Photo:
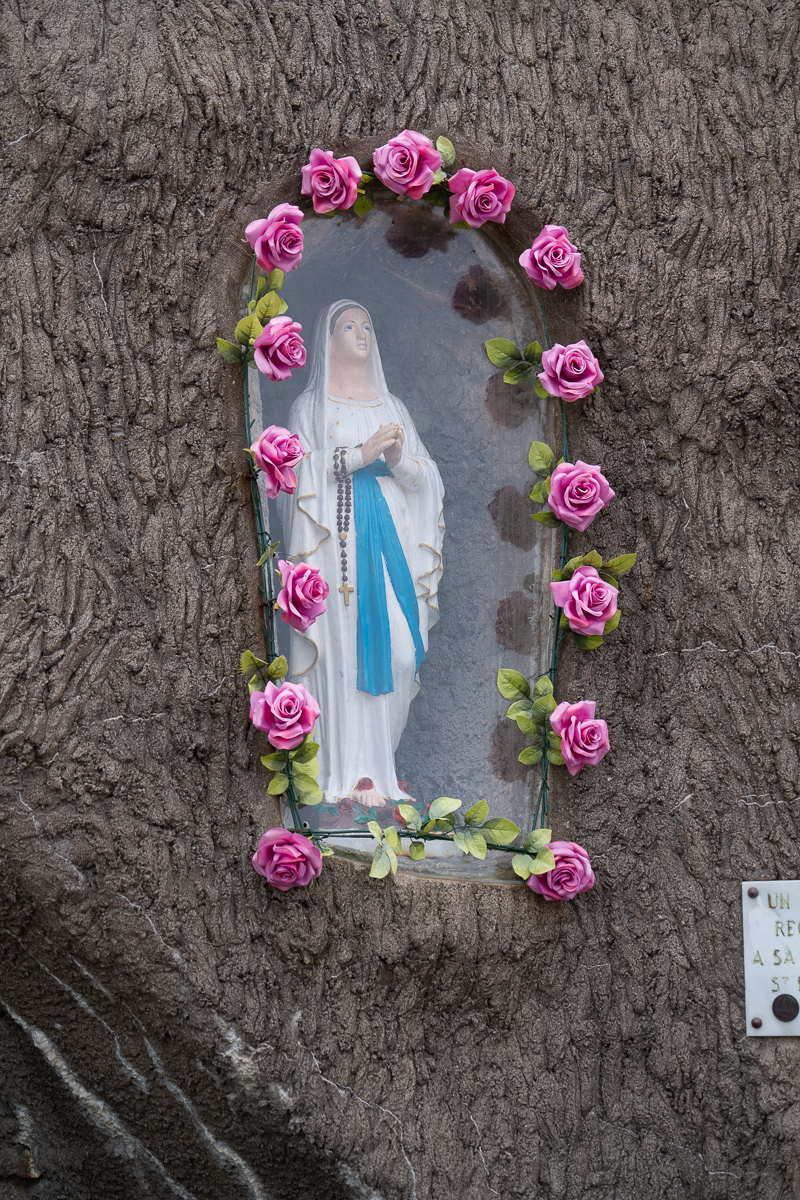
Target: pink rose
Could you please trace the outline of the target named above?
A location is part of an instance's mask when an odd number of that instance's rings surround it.
[[[373,163],[375,174],[386,187],[398,194],[405,194],[418,200],[430,189],[434,173],[442,167],[442,157],[427,137],[411,130],[405,130],[374,152]]]
[[[571,705],[562,701],[550,715],[550,723],[553,730],[561,739],[561,753],[568,771],[573,777],[584,765],[596,766],[610,749],[607,723],[603,720],[595,719],[596,701],[582,701]]]
[[[599,466],[587,465],[579,459],[575,464],[561,463],[554,470],[550,479],[550,492],[547,502],[554,515],[571,528],[584,531],[588,528],[596,514],[615,497],[615,493],[610,487]]]
[[[269,378],[276,381],[289,379],[293,369],[304,366],[306,361],[306,352],[303,340],[300,336],[302,326],[285,315],[272,318],[262,332],[254,341],[254,359],[259,370]]]
[[[317,702],[303,685],[285,682],[279,686],[269,681],[264,692],[252,691],[250,699],[250,718],[256,728],[267,733],[270,743],[278,750],[288,750],[297,747],[313,729],[320,712]]]
[[[304,457],[305,451],[298,437],[285,428],[273,425],[263,431],[258,440],[250,448],[256,465],[264,472],[266,494],[273,500],[280,490],[290,494],[295,492],[298,483],[293,469]]]
[[[322,856],[318,848],[307,838],[284,829],[276,828],[266,832],[260,840],[258,848],[252,859],[253,868],[272,885],[282,891],[297,887],[304,887],[320,875],[322,867]]]
[[[554,867],[547,873],[529,876],[527,883],[531,890],[541,895],[547,900],[568,900],[594,886],[595,878],[586,850],[576,843],[561,841],[549,842],[549,848],[553,853],[556,861]]]
[[[330,152],[316,148],[311,150],[308,164],[301,169],[302,183],[301,194],[312,195],[315,213],[325,213],[338,209],[349,209],[354,204],[357,197],[357,189],[362,179],[362,171],[356,160],[351,156],[336,160]]]
[[[453,223],[464,222],[477,229],[487,221],[504,223],[515,193],[514,185],[491,168],[475,171],[463,167],[449,179],[449,187],[454,196],[450,205],[450,218]]]
[[[544,352],[542,358],[543,371],[538,377],[546,391],[551,395],[560,397],[567,401],[574,401],[589,395],[604,377],[597,360],[584,340],[566,347],[557,343],[551,349]]]
[[[258,264],[262,269],[269,272],[277,268],[285,272],[295,269],[299,264],[302,257],[303,243],[303,233],[299,226],[304,214],[300,208],[286,203],[282,203],[273,208],[267,218],[253,221],[245,228],[245,235],[255,253]]]
[[[281,577],[282,587],[277,599],[277,603],[282,612],[282,619],[294,629],[305,632],[318,616],[326,611],[325,600],[329,593],[329,585],[321,576],[317,568],[302,562],[295,565],[287,561],[279,560],[278,567]]]
[[[591,566],[578,566],[569,580],[551,583],[550,587],[555,604],[565,612],[571,631],[584,635],[603,635],[605,623],[617,612],[618,589],[602,580],[596,568]]]
[[[574,288],[583,282],[584,276],[580,269],[581,255],[570,241],[565,227],[547,224],[536,238],[531,247],[520,256],[519,261],[529,277],[536,285],[553,290],[558,282],[565,289]]]

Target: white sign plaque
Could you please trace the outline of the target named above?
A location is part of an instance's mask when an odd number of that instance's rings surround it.
[[[757,881],[742,882],[745,993],[747,1032],[749,1036],[800,1036],[800,881]]]

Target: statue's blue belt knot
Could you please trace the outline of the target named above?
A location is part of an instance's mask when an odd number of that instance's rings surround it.
[[[384,574],[384,564],[398,602],[409,627],[415,647],[417,671],[426,656],[420,631],[418,602],[413,581],[389,508],[377,478],[391,473],[381,459],[353,473],[354,515],[356,543],[358,627],[357,634],[357,690],[377,696],[394,691],[390,632]]]

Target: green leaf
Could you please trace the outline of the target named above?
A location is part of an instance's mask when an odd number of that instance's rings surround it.
[[[224,360],[230,363],[237,363],[241,362],[241,351],[238,346],[221,338],[216,338],[216,344],[219,352],[222,356]]]
[[[594,567],[598,569],[603,565],[601,556],[594,550],[584,554],[581,560],[581,565],[590,566]]]
[[[542,399],[549,399],[550,397],[538,377],[534,383],[534,392]]]
[[[264,324],[273,318],[287,311],[288,306],[275,291],[268,291],[257,304],[254,315],[257,320]]]
[[[248,315],[252,315],[257,303],[256,299],[252,299],[248,301],[247,309]]]
[[[619,624],[621,617],[621,610],[617,609],[613,616],[607,621],[604,627],[604,635],[607,635],[615,630]]]
[[[635,563],[638,555],[634,553],[632,554],[625,554],[617,557],[604,563],[603,567],[611,573],[617,576],[622,575],[631,570]]]
[[[561,736],[551,731],[547,732],[547,742],[549,747],[560,751],[561,747]]]
[[[313,760],[320,748],[319,744],[310,740],[306,740],[297,749],[290,752],[290,756],[295,763],[304,763]]]
[[[582,565],[583,561],[582,556],[578,556],[569,560],[565,565],[563,569],[564,574],[564,578],[570,578],[578,566]]]
[[[246,675],[251,675],[261,669],[269,667],[267,662],[257,657],[249,651],[246,651],[241,655],[237,669],[242,673]]]
[[[558,569],[551,572],[551,579],[554,581],[561,581],[563,578],[563,569]]]
[[[356,216],[363,217],[374,207],[374,200],[368,192],[358,197],[353,206],[353,210]]]
[[[544,845],[548,844],[552,839],[552,830],[548,828],[542,828],[531,831],[527,834],[523,843],[523,849],[528,852],[533,853],[537,852]]]
[[[389,859],[392,875],[396,875],[398,867],[398,860],[396,851],[391,846],[385,845],[384,848]]]
[[[384,837],[387,844],[396,851],[401,851],[401,842],[398,831],[393,825],[384,830]]]
[[[315,780],[320,772],[320,764],[318,758],[312,757],[309,761],[303,761],[293,760],[293,772],[295,779],[301,774]]]
[[[429,810],[429,817],[435,819],[440,819],[457,810],[461,807],[461,801],[453,798],[445,797],[439,797],[431,803]]]
[[[299,798],[304,805],[315,805],[321,803],[324,798],[323,792],[317,783],[313,779],[301,774],[294,774],[294,780],[295,788]]]
[[[288,672],[288,664],[286,658],[281,655],[272,660],[267,669],[267,674],[270,680],[282,679]]]
[[[445,833],[449,833],[453,830],[455,823],[454,819],[451,815],[442,819],[437,819],[435,822],[435,828],[440,832]]]
[[[538,852],[533,862],[532,869],[532,874],[542,874],[552,870],[555,866],[555,857],[551,849],[544,845]]]
[[[564,760],[560,752],[554,749],[547,749],[547,759],[550,764],[557,766],[564,766]]]
[[[518,671],[506,668],[500,668],[497,675],[497,687],[502,697],[511,701],[519,700],[530,695],[530,686],[528,680]]]
[[[533,341],[525,348],[524,357],[529,363],[538,365],[542,361],[543,349],[537,341]]]
[[[523,733],[529,735],[541,735],[542,730],[542,726],[534,722],[524,715],[520,715],[515,718],[519,729]]]
[[[541,504],[546,502],[546,495],[544,489],[544,481],[540,481],[535,484],[530,494],[530,499],[535,502]]]
[[[466,831],[459,830],[455,830],[453,834],[453,843],[465,854],[469,854],[467,835]]]
[[[528,698],[516,701],[510,705],[506,713],[506,718],[515,720],[520,716],[531,717],[532,709],[532,703]]]
[[[616,588],[619,589],[619,584],[617,579],[612,575],[604,570],[599,570],[598,572],[599,578]]]
[[[539,763],[543,756],[541,748],[537,747],[526,747],[520,753],[518,757],[519,761],[525,765],[535,765]]]
[[[251,338],[255,338],[263,332],[263,327],[257,318],[254,314],[241,319],[238,323],[236,327],[234,336],[236,341],[242,345],[249,346]]]
[[[530,374],[532,369],[530,364],[521,362],[504,372],[503,379],[506,384],[517,384],[525,380]]]
[[[436,141],[436,149],[441,156],[443,167],[448,168],[454,164],[455,158],[455,150],[451,141],[446,136],[439,136]]]
[[[545,443],[534,441],[530,447],[528,455],[529,465],[534,474],[544,477],[550,476],[555,465],[555,456],[551,448]]]
[[[446,180],[447,176],[445,170],[440,169],[433,173],[432,181],[432,185],[434,186],[439,184]]]
[[[397,805],[399,814],[405,820],[407,828],[413,831],[417,831],[421,828],[422,820],[420,814],[412,806],[404,804]]]
[[[513,856],[512,861],[512,868],[517,875],[524,880],[527,880],[532,872],[533,860],[529,855],[521,853]]]
[[[383,878],[388,875],[391,870],[391,861],[386,849],[381,843],[375,850],[369,874],[370,877],[378,879]]]
[[[563,612],[559,620],[559,626],[560,630],[565,631],[569,629],[569,620]]]
[[[502,338],[494,338],[486,341],[485,347],[488,358],[493,365],[505,369],[510,369],[522,361],[522,354],[512,341]]]
[[[576,645],[581,649],[587,651],[596,649],[602,644],[604,638],[600,635],[580,635],[573,632],[573,639]]]
[[[284,282],[284,273],[281,269],[275,268],[270,272],[266,282],[265,290],[280,292]],[[259,294],[259,299],[261,298]]]
[[[481,833],[486,842],[491,845],[508,845],[522,832],[515,823],[505,818],[490,818],[481,827]]]
[[[436,822],[433,820],[429,820],[421,827],[420,833],[425,834],[432,832],[435,828]]]
[[[532,514],[534,520],[548,528],[557,528],[561,526],[561,521],[550,511],[548,510],[540,513]]]
[[[546,721],[557,706],[556,702],[552,694],[545,694],[535,700],[531,713],[531,719],[535,722],[542,724]]]
[[[480,860],[485,860],[487,851],[487,838],[483,834],[473,830],[469,830],[467,834],[468,852],[474,857]]]
[[[384,831],[378,822],[374,820],[369,820],[367,823],[367,827],[375,839],[380,843],[383,841]]]
[[[279,795],[285,793],[289,786],[289,779],[287,775],[279,772],[273,778],[270,782],[267,789],[268,793],[272,795]]]
[[[411,841],[409,849],[410,856],[413,860],[418,861],[425,858],[425,845],[423,841]]]
[[[334,852],[333,848],[328,845],[324,844],[319,844],[318,847],[320,853],[323,857],[328,856],[332,856]]]
[[[457,229],[463,229],[465,230],[470,229],[468,222],[456,222],[452,223],[452,228]]]
[[[286,761],[286,752],[274,752],[259,758],[266,769],[276,772],[280,771],[284,768]]]
[[[533,692],[534,697],[541,697],[547,695],[553,695],[554,688],[553,684],[548,675],[543,675],[536,681]]]
[[[481,825],[489,815],[489,806],[487,800],[483,799],[468,809],[464,816],[464,820],[467,825],[476,826]]]
[[[259,276],[257,280],[256,291],[256,302],[259,301],[269,288],[268,281],[263,276]]]

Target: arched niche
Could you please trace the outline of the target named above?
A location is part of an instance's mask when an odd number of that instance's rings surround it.
[[[535,338],[544,341],[534,292],[498,230],[456,230],[426,203],[384,198],[366,215],[305,216],[303,264],[287,276],[282,294],[309,345],[319,311],[345,296],[365,306],[371,315],[389,389],[404,402],[444,482],[444,568],[438,591],[439,621],[431,630],[427,656],[419,671],[420,686],[395,755],[397,774],[413,797],[428,803],[441,795],[463,799],[464,809],[485,797],[493,816],[505,816],[529,830],[539,778],[538,769],[522,766],[517,757],[526,740],[504,715],[508,705],[495,689],[498,667],[513,667],[529,677],[544,671],[551,630],[548,581],[553,551],[552,535],[532,521],[529,494],[534,480],[526,459],[531,440],[551,440],[553,411],[535,393],[531,381],[509,386],[485,356],[484,341],[505,336],[523,346]],[[403,856],[401,868],[429,874],[501,880],[513,878],[508,853],[490,850],[484,863],[429,842],[426,859],[418,864]],[[306,386],[311,362],[285,383],[260,379],[264,425],[287,425],[290,405]],[[395,809],[370,814],[356,806],[344,815],[327,803],[300,811],[312,828],[362,824],[373,815],[386,825]],[[353,841],[335,844],[339,853],[364,854],[373,843]],[[274,539],[283,535],[275,503],[269,502],[269,526]],[[324,756],[328,735],[324,711],[316,729]],[[278,620],[279,646],[289,656],[287,630]],[[329,606],[343,603],[332,578]]]

